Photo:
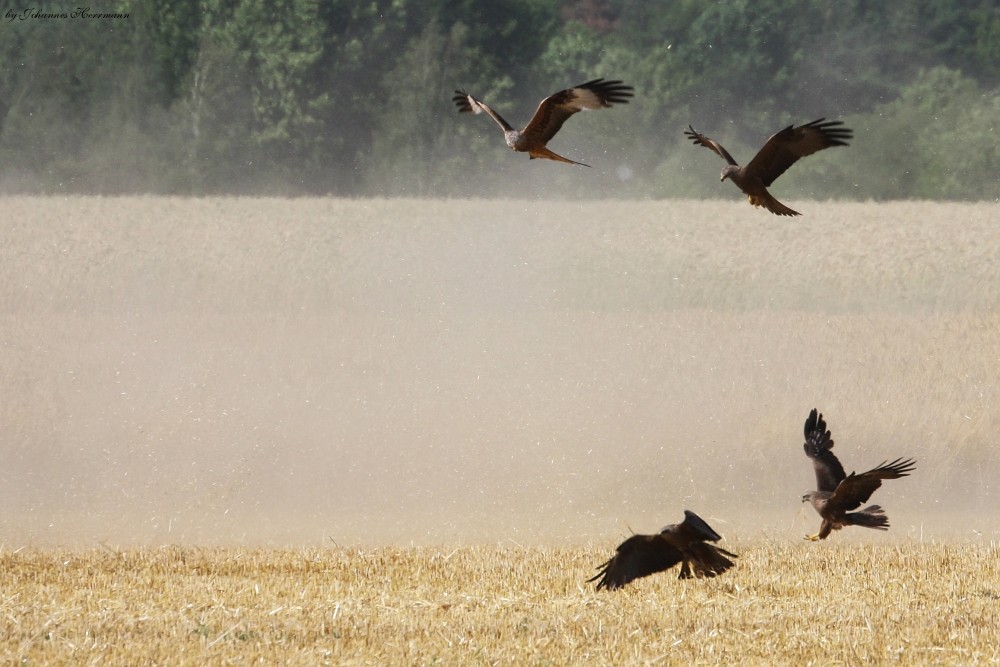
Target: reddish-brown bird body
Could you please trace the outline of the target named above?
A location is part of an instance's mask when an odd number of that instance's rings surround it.
[[[540,103],[532,118],[523,129],[515,129],[495,111],[483,102],[462,90],[456,90],[453,99],[460,112],[477,114],[485,112],[500,126],[504,133],[506,143],[514,152],[527,152],[531,159],[542,158],[573,164],[589,166],[561,156],[548,149],[546,145],[559,130],[568,118],[580,111],[607,108],[615,104],[625,104],[633,94],[633,88],[617,80],[596,79],[548,96]]]
[[[772,135],[747,166],[740,166],[724,147],[716,141],[695,131],[691,125],[685,133],[695,144],[711,149],[728,163],[721,173],[720,181],[730,180],[746,194],[750,203],[756,207],[762,206],[776,215],[793,216],[801,215],[774,198],[767,189],[776,179],[801,158],[833,146],[847,146],[847,140],[853,137],[852,130],[842,127],[842,121],[826,121],[822,118],[798,127],[790,126]]]

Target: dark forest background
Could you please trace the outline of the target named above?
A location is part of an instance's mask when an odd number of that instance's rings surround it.
[[[11,7],[0,31],[0,192],[429,196],[545,196],[692,197],[736,195],[718,181],[720,159],[687,143],[682,133],[688,124],[723,142],[742,163],[778,128],[823,117],[844,119],[856,132],[851,147],[805,161],[791,173],[798,195],[876,200],[909,198],[995,200],[1000,196],[1000,7],[995,0],[916,0],[887,3],[864,0],[760,0],[651,2],[638,0],[288,0],[146,0],[91,8],[91,12],[128,12],[127,19],[22,17],[23,8]],[[622,79],[637,89],[631,105],[573,118],[551,144],[557,152],[595,166],[591,171],[510,154],[492,120],[456,114],[450,98],[460,86],[489,103],[518,127],[527,121],[542,96],[595,77]],[[39,11],[71,12],[73,2]]]

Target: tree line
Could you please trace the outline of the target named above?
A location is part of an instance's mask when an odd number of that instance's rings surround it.
[[[718,183],[718,159],[685,143],[682,131],[689,125],[721,141],[744,163],[773,131],[821,117],[843,119],[856,133],[851,146],[804,163],[794,176],[796,195],[876,200],[910,198],[996,200],[1000,193],[1000,8],[994,0],[906,0],[895,2],[796,0],[675,0],[659,3],[634,0],[302,0],[252,2],[248,0],[124,0],[92,12],[110,16],[86,19],[7,16],[0,36],[0,192],[45,192],[390,196],[546,196],[695,197],[736,195]],[[450,97],[460,87],[488,102],[516,126],[525,123],[543,96],[596,77],[622,79],[637,89],[632,104],[573,118],[554,142],[558,152],[595,166],[590,173],[565,165],[532,163],[509,152],[492,120],[457,114]]]

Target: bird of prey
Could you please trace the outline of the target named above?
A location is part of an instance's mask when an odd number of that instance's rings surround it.
[[[747,166],[740,166],[720,143],[695,131],[691,125],[685,133],[695,144],[711,149],[728,163],[721,173],[721,181],[729,179],[747,195],[750,203],[756,207],[762,206],[775,215],[794,216],[802,215],[778,201],[767,190],[777,178],[800,159],[832,146],[847,146],[847,140],[853,138],[852,130],[842,127],[843,121],[827,121],[822,118],[798,127],[790,126],[772,135]]]
[[[678,563],[682,563],[679,578],[712,577],[723,573],[735,564],[726,557],[737,558],[735,554],[705,542],[717,541],[722,538],[701,518],[689,510],[685,510],[682,523],[666,526],[656,535],[633,535],[618,546],[614,556],[598,567],[599,572],[587,582],[592,582],[599,579],[595,589],[617,590],[635,579],[669,569]]]
[[[807,535],[806,539],[814,541],[826,538],[831,532],[853,524],[884,531],[889,528],[888,518],[880,506],[872,505],[856,512],[851,512],[866,502],[885,479],[895,479],[906,476],[915,469],[915,461],[899,458],[889,463],[884,462],[872,470],[859,474],[853,472],[848,476],[832,450],[834,443],[822,415],[813,408],[804,425],[804,451],[814,464],[818,490],[805,494],[802,498],[803,502],[809,501],[823,520],[818,534]]]
[[[590,166],[568,159],[553,152],[545,146],[559,130],[568,118],[579,111],[607,108],[615,104],[626,104],[633,95],[633,87],[616,80],[595,79],[585,83],[554,93],[540,103],[532,118],[524,128],[516,130],[495,111],[481,101],[462,90],[456,90],[453,99],[460,112],[478,114],[485,112],[502,128],[507,145],[515,152],[528,152],[530,159],[543,158],[585,166]]]

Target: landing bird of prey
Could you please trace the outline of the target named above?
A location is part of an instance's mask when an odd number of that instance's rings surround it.
[[[666,570],[681,562],[680,579],[688,579],[694,577],[713,577],[726,571],[735,564],[726,557],[736,558],[736,555],[706,542],[721,540],[720,536],[701,518],[689,510],[685,510],[682,523],[666,526],[656,535],[633,535],[618,546],[614,556],[598,567],[599,573],[587,581],[592,582],[599,579],[595,589],[617,590],[635,579]]]
[[[520,130],[516,130],[497,113],[483,102],[462,90],[456,90],[453,99],[460,112],[479,114],[485,111],[503,129],[507,145],[515,152],[528,152],[530,159],[543,158],[585,166],[590,166],[563,157],[549,150],[546,145],[559,130],[567,119],[579,111],[607,108],[615,104],[625,104],[633,94],[633,87],[616,80],[595,79],[549,96],[540,103],[529,123]]]
[[[840,462],[831,451],[834,443],[822,415],[813,408],[804,425],[804,452],[812,460],[816,474],[818,490],[805,494],[802,498],[803,502],[809,501],[823,520],[818,534],[805,536],[807,540],[825,539],[831,532],[852,525],[862,526],[884,531],[889,528],[888,518],[880,506],[872,505],[857,512],[850,512],[865,503],[885,479],[895,479],[906,476],[915,469],[915,461],[899,458],[889,463],[884,462],[872,470],[859,474],[853,472],[847,476]]]
[[[800,159],[832,146],[848,146],[846,140],[853,138],[852,130],[842,127],[843,121],[826,121],[822,118],[798,127],[790,126],[772,135],[748,165],[740,166],[721,144],[695,131],[691,125],[685,133],[695,144],[711,149],[728,163],[721,173],[721,181],[729,179],[747,195],[750,203],[756,207],[763,206],[775,215],[795,216],[802,215],[778,201],[767,190],[779,176]]]

